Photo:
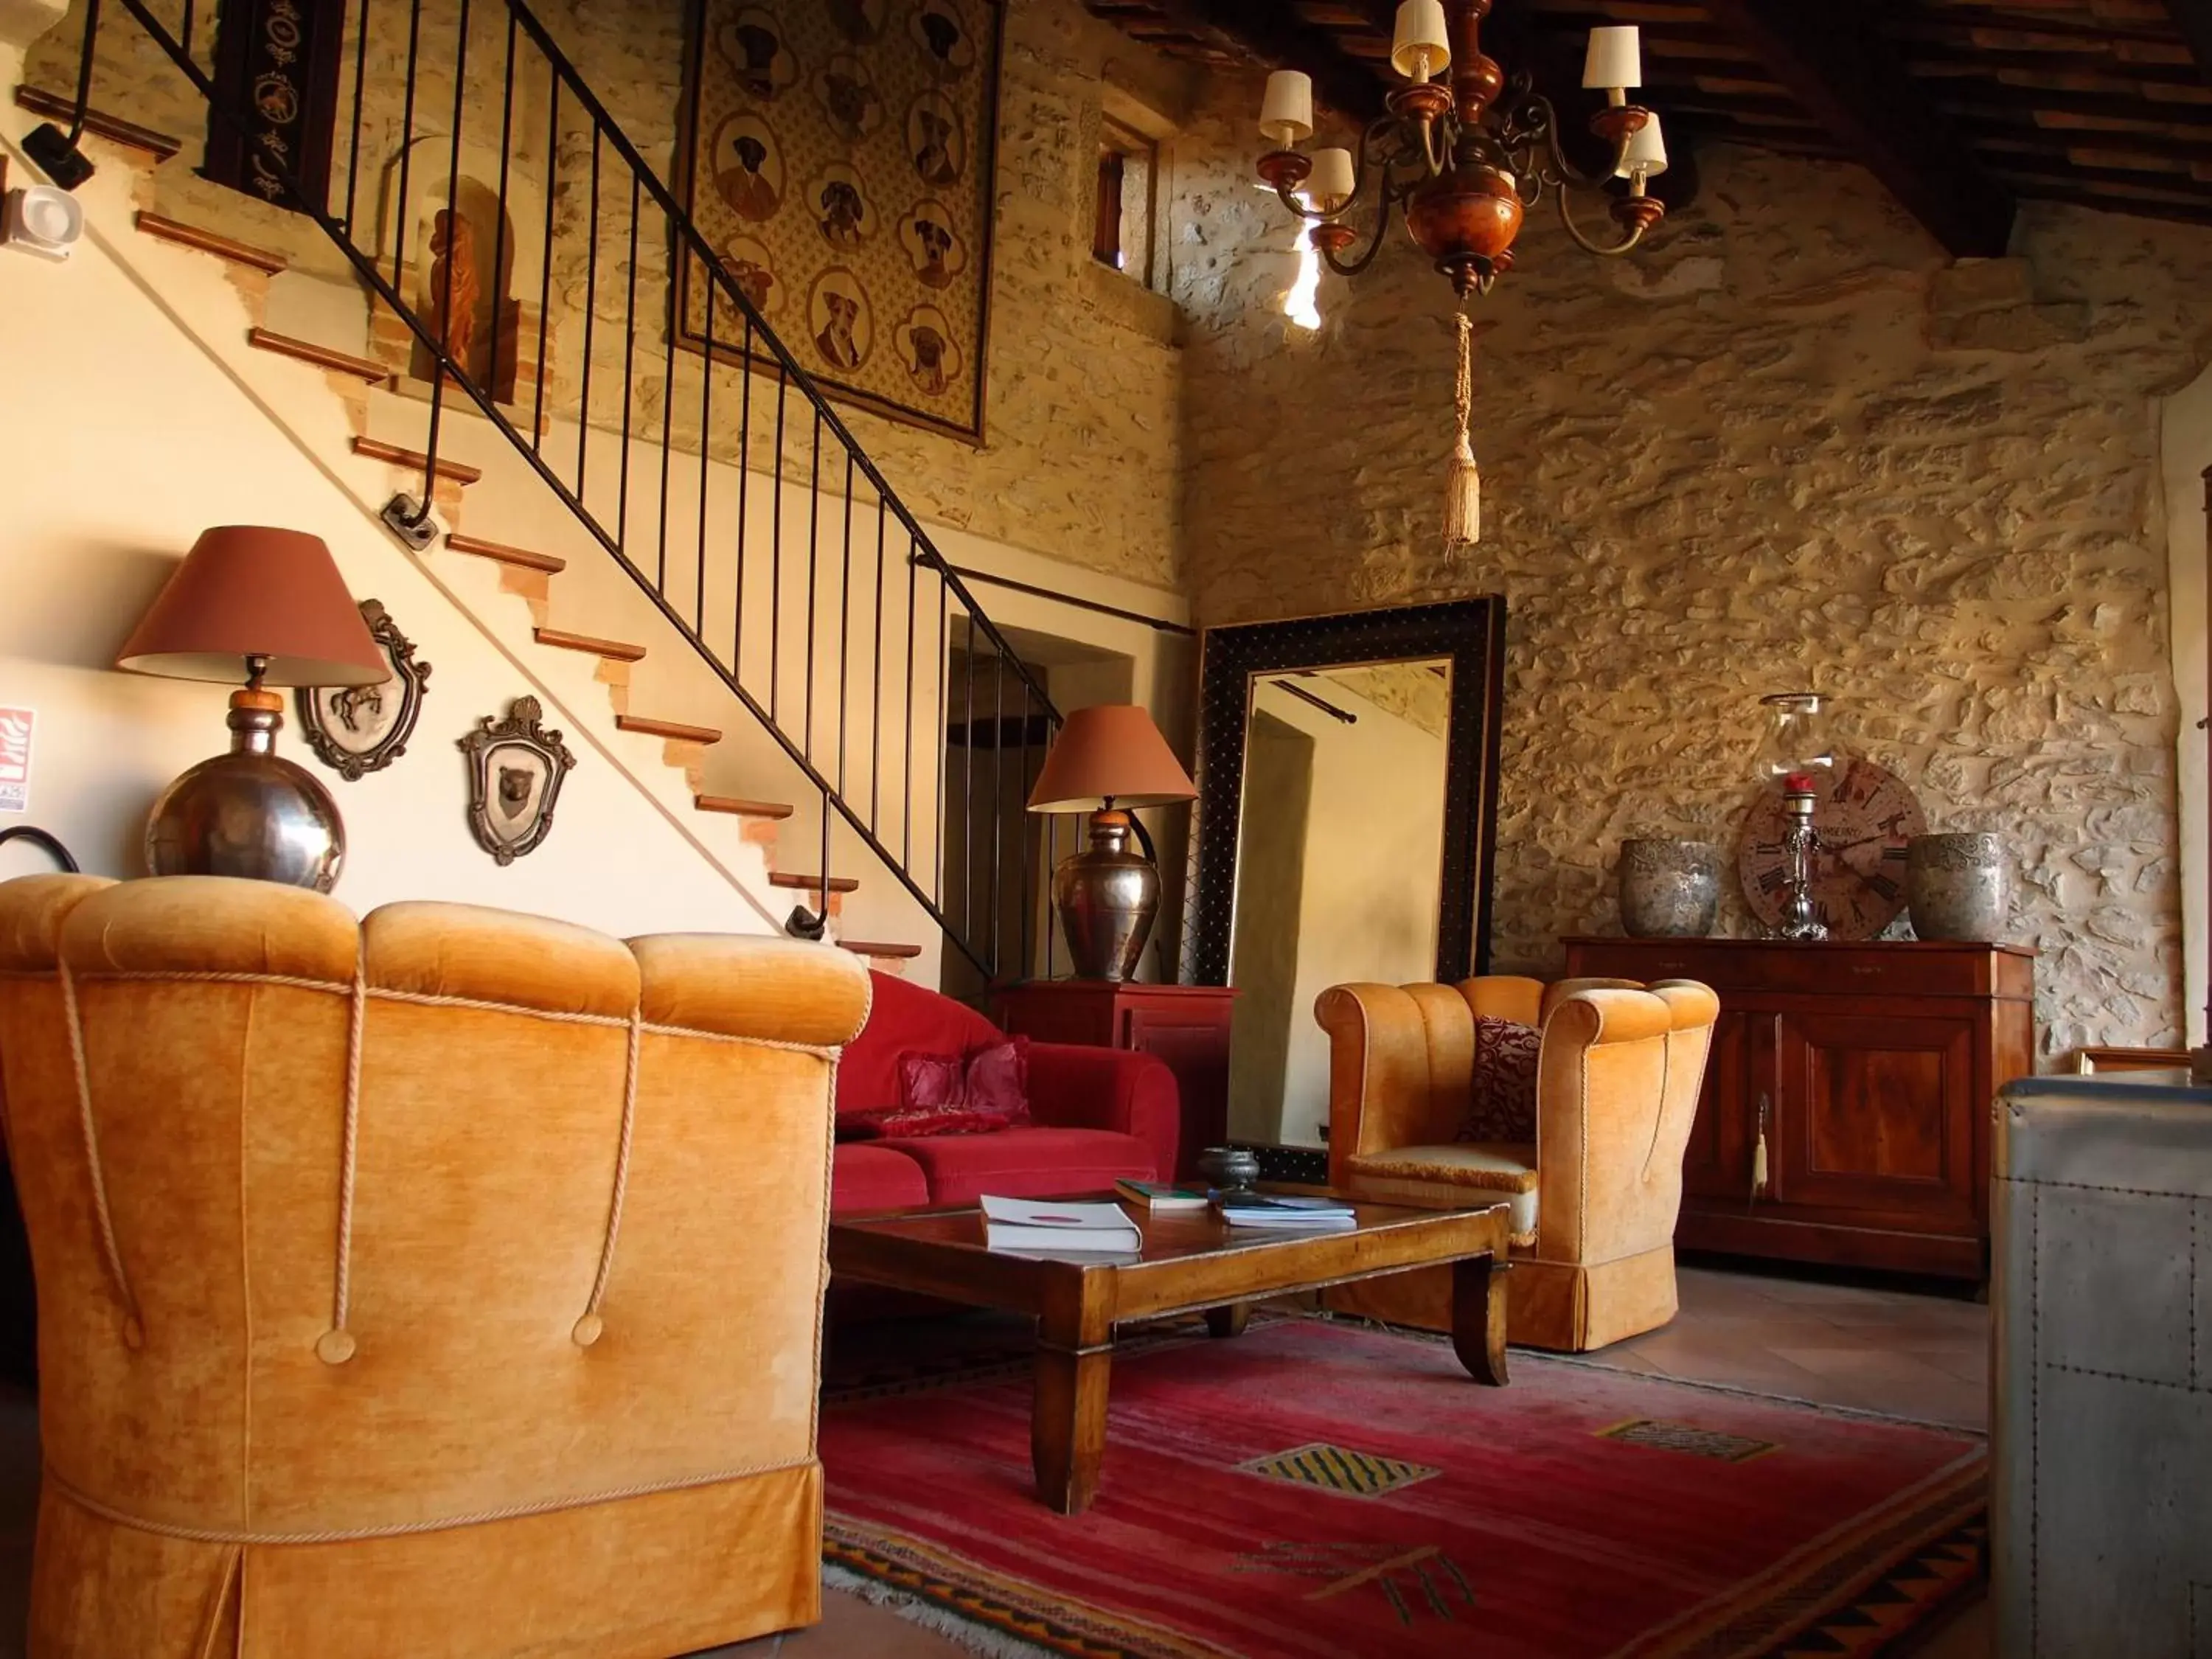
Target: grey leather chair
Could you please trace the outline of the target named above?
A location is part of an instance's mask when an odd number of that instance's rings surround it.
[[[1993,1583],[1996,1654],[2006,1659],[2212,1659],[2212,1091],[2185,1086],[2180,1073],[2142,1073],[2021,1080],[1999,1093],[1993,1154]]]

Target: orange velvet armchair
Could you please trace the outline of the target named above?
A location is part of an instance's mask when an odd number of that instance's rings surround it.
[[[672,934],[623,943],[570,925],[465,906],[398,903],[357,921],[335,901],[298,889],[207,877],[129,882],[42,875],[0,885],[0,1103],[37,1278],[44,1474],[32,1594],[30,1658],[655,1659],[816,1620],[822,1485],[815,1437],[834,1066],[867,1010],[868,977],[845,952],[775,939]]]
[[[1329,1150],[1332,1185],[1352,1196],[1420,1207],[1455,1207],[1503,1200],[1510,1204],[1515,1238],[1509,1285],[1510,1340],[1568,1352],[1596,1348],[1668,1322],[1677,1310],[1672,1237],[1680,1207],[1682,1165],[1718,1009],[1714,992],[1698,982],[1559,981],[1493,975],[1452,985],[1345,984],[1323,992],[1315,1011],[1333,1046]],[[1478,1013],[1541,1026],[1534,1144],[1477,1144],[1455,1139],[1468,1109]],[[1445,1269],[1360,1282],[1330,1293],[1332,1307],[1400,1322],[1449,1330],[1451,1277]]]

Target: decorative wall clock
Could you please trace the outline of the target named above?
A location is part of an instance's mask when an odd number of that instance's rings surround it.
[[[1926,830],[1925,813],[1909,787],[1896,775],[1863,757],[1844,757],[1816,799],[1812,823],[1819,837],[1811,890],[1817,914],[1836,939],[1866,939],[1881,933],[1905,904],[1906,842]],[[1784,806],[1779,791],[1764,789],[1743,817],[1738,858],[1739,877],[1748,907],[1770,930],[1779,923],[1787,874]]]
[[[319,759],[350,781],[386,768],[404,754],[419,715],[433,665],[416,659],[414,643],[404,636],[380,600],[370,599],[359,601],[360,613],[393,672],[391,679],[379,684],[344,687],[300,687],[295,696],[304,738]]]

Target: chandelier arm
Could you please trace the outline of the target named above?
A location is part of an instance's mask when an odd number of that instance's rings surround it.
[[[1570,204],[1571,190],[1563,184],[1557,190],[1559,216],[1563,227],[1572,240],[1586,252],[1600,257],[1613,258],[1626,254],[1640,243],[1646,226],[1639,222],[1618,245],[1606,246],[1595,241],[1578,227],[1573,219]]]
[[[1394,117],[1385,116],[1376,118],[1362,130],[1354,159],[1354,187],[1351,194],[1332,212],[1311,208],[1300,201],[1292,189],[1277,185],[1274,191],[1285,207],[1297,217],[1316,224],[1338,218],[1361,201],[1367,191],[1370,174],[1370,143],[1394,125]],[[1381,175],[1387,195],[1389,162],[1377,163],[1376,172]]]
[[[1614,143],[1613,159],[1601,173],[1586,173],[1574,166],[1567,158],[1561,145],[1556,110],[1548,99],[1532,92],[1525,101],[1524,109],[1530,112],[1540,110],[1540,119],[1531,124],[1532,135],[1540,137],[1545,149],[1539,169],[1547,181],[1562,186],[1573,185],[1598,188],[1608,179],[1616,176],[1626,152],[1628,139],[1625,137]]]
[[[1351,277],[1359,275],[1373,264],[1386,237],[1395,197],[1386,172],[1382,176],[1381,199],[1374,228],[1364,250],[1354,260],[1341,261],[1331,247],[1316,244],[1317,249],[1328,269],[1340,276]]]

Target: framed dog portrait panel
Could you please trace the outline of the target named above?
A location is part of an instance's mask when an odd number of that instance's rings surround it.
[[[980,442],[983,434],[994,168],[1003,0],[690,0],[681,190],[689,211],[723,270],[797,361],[830,395],[887,416]],[[679,246],[674,324],[678,343],[730,359],[773,364],[772,353],[748,343],[743,314]]]

